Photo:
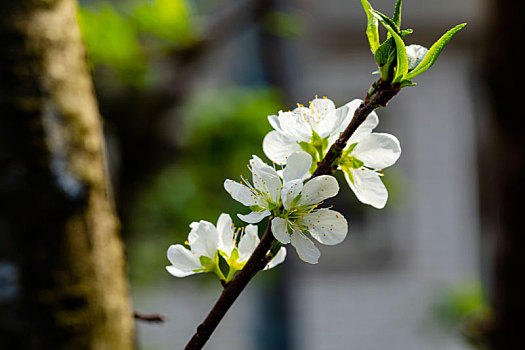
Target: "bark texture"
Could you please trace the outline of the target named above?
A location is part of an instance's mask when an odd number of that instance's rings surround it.
[[[124,350],[133,348],[133,322],[126,278],[123,247],[107,181],[101,123],[85,58],[85,54],[76,17],[76,3],[72,0],[19,0],[0,2],[0,189],[1,196],[0,209],[0,349],[115,349]]]

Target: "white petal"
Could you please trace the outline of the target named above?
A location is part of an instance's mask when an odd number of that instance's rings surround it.
[[[240,219],[247,223],[254,224],[259,222],[265,218],[266,217],[270,215],[270,211],[266,210],[267,211],[256,212],[252,212],[246,215],[238,214],[237,215]]]
[[[310,234],[322,244],[333,245],[341,243],[346,237],[348,230],[348,225],[347,221],[343,216],[343,215],[335,211],[328,209],[319,209],[303,217],[304,223],[308,226]]]
[[[292,112],[280,112],[279,118],[280,124],[284,134],[295,140],[299,142],[309,142],[312,135],[311,129],[307,122],[299,114]]]
[[[252,254],[259,242],[260,241],[257,232],[257,226],[252,225],[248,225],[245,230],[245,234],[242,236],[238,245],[239,258],[239,262],[247,261]]]
[[[324,138],[330,135],[330,133],[333,129],[336,117],[330,113],[335,110],[335,104],[330,99],[326,98],[321,99],[317,98],[312,100],[310,104],[310,108],[312,112],[312,116],[310,120],[310,124],[313,130],[315,130],[320,137]]]
[[[280,249],[274,257],[267,265],[264,269],[264,270],[268,270],[280,264],[285,261],[286,255],[286,249],[285,247],[281,247]]]
[[[301,194],[301,198],[298,203],[298,205],[315,204],[327,199],[333,197],[337,194],[339,190],[339,186],[337,181],[334,176],[326,175],[321,175],[323,176],[318,176],[309,181],[304,184],[302,193]]]
[[[188,236],[188,242],[191,248],[191,251],[199,257],[202,255],[209,257],[213,259],[218,248],[218,244],[219,236],[218,232],[214,225],[207,221],[201,220],[200,222],[191,224],[190,226],[192,229]]]
[[[361,140],[356,146],[352,152],[352,156],[354,156],[358,159],[364,162],[367,167],[378,169],[382,169],[392,165],[399,159],[401,152],[401,148],[398,139],[392,135],[384,133],[371,133],[368,137]]]
[[[281,129],[279,119],[277,115],[269,115],[268,118],[269,122],[274,129],[282,132],[282,127]]]
[[[358,199],[364,204],[368,204],[376,208],[381,209],[385,206],[388,198],[388,193],[378,174],[374,171],[365,168],[351,169],[354,183],[352,183],[348,175],[344,172],[346,180]]]
[[[259,190],[268,194],[274,203],[278,203],[280,199],[281,187],[281,180],[278,174],[274,168],[266,164],[257,156],[253,155],[250,161],[251,168],[252,174],[252,179],[255,188]]]
[[[249,188],[245,185],[228,179],[229,180],[225,180],[224,185],[225,190],[232,196],[232,198],[236,200],[246,206],[256,205],[258,202],[256,197]]]
[[[286,166],[283,171],[283,178],[285,183],[289,181],[299,179],[303,179],[309,175],[309,170],[312,164],[312,159],[311,155],[306,152],[302,151],[298,151],[289,155],[288,160],[287,158]]]
[[[280,242],[284,244],[290,243],[290,236],[287,231],[287,224],[286,220],[279,217],[274,217],[271,222],[271,226],[272,232],[275,238]]]
[[[313,264],[317,263],[320,256],[320,251],[315,245],[313,241],[305,236],[302,232],[298,231],[294,231],[294,232],[291,236],[291,243],[296,249],[298,255],[300,259],[308,263]]]
[[[301,148],[295,139],[289,137],[277,131],[270,131],[265,137],[263,141],[263,150],[265,154],[269,159],[278,164],[285,164],[288,156],[292,153],[296,151],[300,151]]]
[[[166,267],[169,273],[177,277],[184,277],[190,275],[195,274],[194,270],[202,268],[199,261],[198,256],[191,252],[180,244],[175,245],[171,245],[167,252],[167,256],[172,265]]]
[[[373,111],[365,120],[356,130],[349,140],[347,144],[350,145],[356,142],[360,142],[364,138],[368,137],[372,131],[378,125],[379,121],[377,114]]]
[[[300,194],[303,189],[303,185],[302,180],[298,179],[297,180],[293,180],[286,183],[283,187],[281,196],[284,208],[289,209],[291,205],[293,200]]]
[[[233,225],[230,215],[223,213],[219,217],[217,224],[217,230],[219,234],[219,239],[218,248],[229,256],[235,246]]]
[[[354,99],[345,105],[339,108],[335,112],[337,113],[338,121],[334,127],[332,134],[343,132],[350,123],[353,118],[356,109],[360,106],[363,101],[359,99]]]

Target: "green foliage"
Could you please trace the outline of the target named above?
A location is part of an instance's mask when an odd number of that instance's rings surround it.
[[[181,112],[183,119],[179,123],[176,137],[180,145],[179,155],[174,165],[164,170],[149,184],[144,184],[144,190],[136,201],[130,223],[132,236],[147,233],[149,245],[145,246],[131,242],[129,251],[131,267],[132,281],[140,283],[158,277],[165,272],[158,266],[164,266],[168,263],[164,254],[157,254],[175,242],[184,242],[189,232],[188,224],[193,221],[206,220],[215,224],[220,213],[217,208],[231,215],[233,220],[241,224],[235,213],[247,213],[247,208],[232,199],[223,188],[224,179],[238,179],[240,174],[247,175],[246,165],[252,154],[261,155],[261,141],[270,128],[266,116],[272,114],[281,107],[280,95],[274,90],[266,88],[248,90],[237,88],[226,88],[221,91],[202,93],[193,98]],[[153,250],[150,246],[156,244],[156,254],[146,255]]]
[[[444,291],[434,306],[433,310],[433,314],[435,318],[445,329],[457,332],[469,343],[477,349],[485,349],[487,334],[483,334],[486,326],[490,321],[491,313],[481,286],[480,282],[464,282],[453,286]]]
[[[456,34],[466,25],[465,23],[458,25],[443,35],[428,51],[424,57],[411,58],[407,56],[407,52],[405,44],[403,40],[404,36],[412,33],[412,30],[401,30],[401,14],[402,0],[397,0],[395,6],[393,18],[391,18],[373,9],[368,0],[360,0],[367,16],[367,25],[366,34],[376,62],[379,68],[381,79],[388,82],[397,83],[402,87],[415,85],[411,80],[429,69],[434,63],[444,48],[452,38]],[[379,21],[388,32],[387,39],[380,44],[377,24]],[[409,69],[410,62],[418,61],[419,63],[415,68]]]
[[[148,2],[140,2],[133,10],[130,20],[136,26],[138,34],[148,33],[177,45],[185,45],[192,42],[193,38],[193,33],[191,28],[190,11],[188,6],[184,0],[155,0]]]
[[[109,67],[117,72],[119,77],[126,83],[140,86],[144,83],[146,75],[151,66],[151,61],[159,58],[156,54],[168,49],[176,49],[188,45],[195,41],[196,31],[192,23],[189,8],[185,0],[153,0],[149,1],[132,2],[125,8],[117,8],[107,1],[101,1],[94,5],[81,7],[78,12],[79,22],[91,64],[94,68],[101,66]]]
[[[83,8],[79,9],[79,21],[91,64],[95,66],[103,64],[111,67],[118,68],[121,73],[125,76],[139,75],[143,74],[146,68],[145,56],[140,46],[137,38],[135,29],[130,21],[118,14],[110,3],[105,2],[100,4],[97,10],[93,11]]]
[[[411,72],[406,76],[406,80],[410,80],[428,70],[435,62],[442,51],[456,33],[466,26],[466,23],[464,23],[456,26],[443,35],[436,43],[432,45],[428,52],[418,66]]]
[[[380,45],[378,25],[378,21],[376,17],[371,12],[372,8],[370,4],[367,0],[361,0],[361,3],[364,9],[367,16],[367,24],[366,33],[372,53],[375,53]]]

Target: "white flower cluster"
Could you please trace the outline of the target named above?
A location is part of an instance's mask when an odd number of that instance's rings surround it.
[[[275,130],[267,134],[263,142],[263,150],[269,159],[278,164],[285,164],[287,158],[294,152],[301,149],[309,153],[318,161],[322,159],[331,145],[336,141],[340,134],[351,121],[356,110],[363,101],[356,99],[337,109],[332,101],[326,98],[317,98],[310,102],[309,108],[301,106],[290,112],[284,112],[268,117],[270,123]],[[339,167],[344,173],[348,184],[361,202],[380,209],[384,207],[388,198],[388,193],[380,178],[382,175],[381,170],[394,164],[400,156],[401,148],[398,140],[393,135],[372,132],[379,122],[376,112],[372,112],[358,128],[350,138],[339,162]]]
[[[332,175],[323,175],[308,179],[328,150],[351,121],[362,101],[354,100],[337,109],[332,101],[326,98],[316,98],[306,107],[300,105],[292,111],[278,113],[267,118],[274,129],[265,136],[263,143],[263,151],[270,160],[285,167],[281,170],[277,170],[254,155],[249,162],[249,168],[252,174],[251,182],[241,176],[242,182],[226,180],[223,186],[233,199],[250,208],[249,214],[238,214],[239,218],[249,224],[243,229],[235,229],[229,215],[221,214],[216,226],[206,221],[191,223],[187,244],[189,249],[181,245],[171,245],[168,250],[168,258],[173,265],[166,267],[173,276],[182,277],[201,272],[215,272],[222,281],[231,281],[236,271],[241,270],[259,242],[256,223],[271,215],[271,230],[276,240],[282,245],[290,243],[303,261],[316,264],[321,254],[314,241],[327,245],[334,245],[343,241],[348,231],[348,223],[341,213],[327,208],[318,208],[324,201],[337,195],[339,188],[337,180]],[[395,163],[401,154],[400,142],[392,135],[372,132],[380,121],[373,111],[351,136],[337,164],[342,171],[348,184],[360,201],[377,208],[384,208],[388,198],[388,193],[381,179],[381,170]],[[271,268],[279,264],[285,259],[286,249],[281,247],[266,267]],[[226,263],[229,271],[226,275],[219,265],[221,257]]]

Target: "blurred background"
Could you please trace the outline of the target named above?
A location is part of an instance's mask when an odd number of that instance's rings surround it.
[[[371,74],[376,68],[365,37],[366,17],[359,1],[339,0],[232,1],[220,0],[80,0],[79,18],[94,78],[99,107],[104,120],[110,170],[127,253],[134,309],[146,313],[164,313],[168,320],[160,325],[139,323],[137,337],[141,350],[181,349],[221,293],[221,285],[209,275],[177,279],[165,272],[167,246],[185,241],[191,221],[206,220],[215,223],[220,213],[244,213],[244,208],[230,198],[222,186],[224,179],[248,174],[245,165],[253,153],[262,156],[262,138],[271,129],[266,116],[309,102],[315,95],[330,97],[339,106],[355,98],[363,98],[376,77]],[[384,211],[361,205],[345,185],[334,203],[348,218],[350,229],[344,244],[324,248],[318,265],[313,266],[300,262],[292,248],[284,265],[258,276],[235,304],[208,343],[207,349],[280,349],[284,350],[355,349],[451,350],[484,348],[483,327],[491,312],[488,303],[494,283],[491,271],[495,254],[490,236],[485,233],[480,202],[484,190],[478,158],[490,129],[491,92],[481,71],[490,59],[483,41],[494,5],[487,0],[452,1],[406,0],[403,4],[403,27],[416,30],[405,42],[428,46],[457,23],[468,22],[468,26],[454,38],[432,69],[416,79],[417,87],[406,88],[384,109],[377,110],[381,122],[377,130],[397,135],[404,151],[397,165],[385,171],[384,180],[391,196]],[[374,0],[373,7],[389,16],[393,13],[394,0]]]

